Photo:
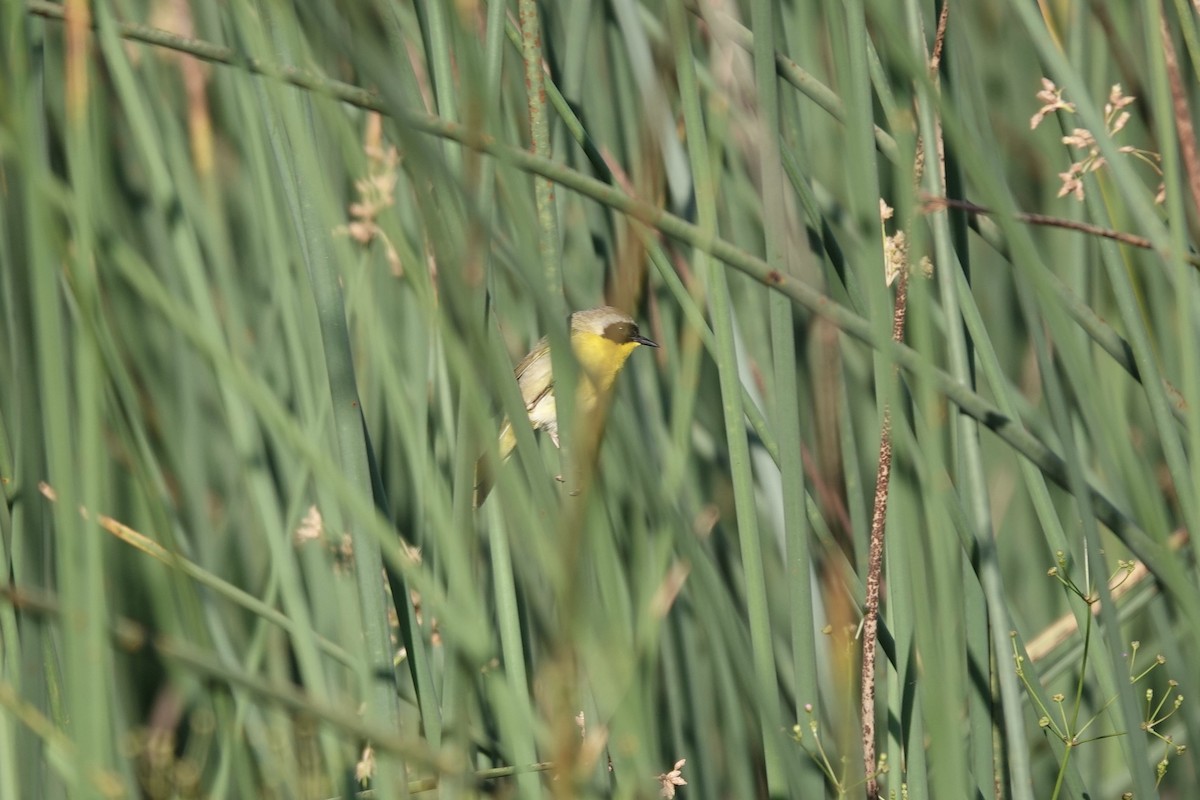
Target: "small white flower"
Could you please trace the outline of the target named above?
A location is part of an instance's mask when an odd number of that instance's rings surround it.
[[[687,785],[687,781],[681,777],[681,770],[686,763],[686,759],[679,759],[674,765],[671,771],[659,775],[658,779],[660,783],[660,796],[666,800],[671,800],[675,797],[677,787]]]

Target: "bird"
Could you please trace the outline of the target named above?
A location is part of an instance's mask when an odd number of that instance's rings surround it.
[[[577,392],[579,413],[588,414],[595,410],[599,399],[609,390],[631,353],[639,346],[658,347],[657,343],[641,335],[637,324],[628,314],[611,306],[600,307],[574,312],[570,317],[571,345],[580,368]],[[550,437],[555,447],[559,446],[557,411],[549,343],[549,339],[543,336],[517,365],[514,372],[530,422],[535,430],[544,430]],[[486,457],[481,457],[476,466],[475,507],[479,507],[491,489],[492,479]],[[516,445],[516,436],[511,421],[506,416],[500,428],[498,450],[501,462],[508,459]]]

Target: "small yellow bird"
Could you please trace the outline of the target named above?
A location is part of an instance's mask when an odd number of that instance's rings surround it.
[[[595,409],[599,398],[608,391],[632,351],[640,345],[659,347],[656,343],[640,334],[638,327],[629,315],[610,305],[573,313],[570,318],[572,348],[581,368],[578,385],[578,410],[585,415]],[[551,358],[548,338],[541,338],[515,368],[515,375],[531,424],[535,430],[545,430],[558,447],[558,423]],[[475,506],[479,507],[491,489],[491,476],[484,459],[480,459],[476,469]],[[516,437],[511,421],[505,418],[499,435],[498,450],[502,461],[507,459],[516,445]]]

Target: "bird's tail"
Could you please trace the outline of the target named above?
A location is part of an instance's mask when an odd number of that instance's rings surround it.
[[[490,492],[494,484],[495,476],[495,465],[491,463],[490,456],[486,453],[478,459],[475,470],[474,508],[479,508]],[[499,435],[498,448],[499,463],[505,462],[511,454],[516,444],[516,436],[511,424],[507,418],[503,422]]]

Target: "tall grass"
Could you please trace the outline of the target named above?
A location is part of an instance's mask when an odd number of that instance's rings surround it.
[[[0,797],[342,796],[781,797],[1047,798],[1188,796],[1197,779],[1200,590],[1190,532],[1200,525],[1197,233],[1200,174],[1192,124],[1200,67],[1197,11],[1186,3],[968,3],[798,2],[316,3],[12,2],[0,6],[0,486]],[[524,418],[511,367],[539,336],[549,335],[560,398],[581,379],[567,347],[566,311],[606,303],[626,308],[661,349],[635,351],[603,408],[585,415],[561,401],[563,450],[524,426],[486,504],[472,508],[476,458],[492,450],[501,417]],[[878,588],[878,659],[865,673],[863,623]],[[906,295],[885,282],[885,265],[909,270]],[[887,448],[891,477],[876,481]]]

